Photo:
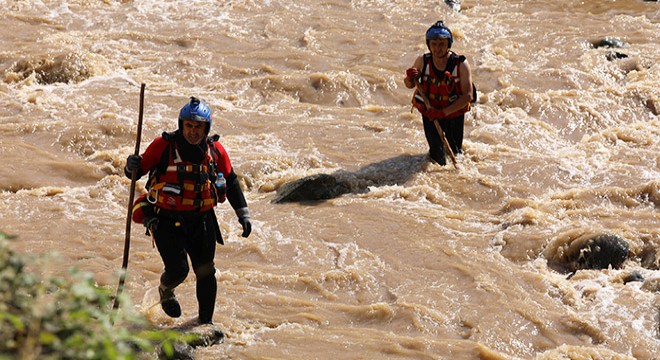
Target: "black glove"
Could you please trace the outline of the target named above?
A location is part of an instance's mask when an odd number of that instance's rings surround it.
[[[158,218],[154,216],[155,217],[151,217],[145,218],[143,223],[146,229],[145,235],[149,236],[156,230],[158,223]]]
[[[127,168],[128,172],[132,172],[133,170],[137,171],[141,171],[141,166],[142,156],[132,154],[127,157],[126,166],[126,170]]]
[[[246,238],[250,235],[252,227],[250,220],[250,216],[249,211],[247,207],[243,207],[243,208],[238,209],[237,208],[236,213],[238,217],[238,220],[241,225],[243,229],[242,237]]]

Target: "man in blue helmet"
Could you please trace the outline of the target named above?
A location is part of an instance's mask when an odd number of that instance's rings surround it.
[[[212,124],[211,109],[202,101],[194,97],[180,109],[177,130],[171,133],[165,132],[153,141],[141,155],[129,155],[124,172],[130,178],[133,170],[137,171],[137,179],[149,172],[146,201],[153,206],[143,222],[152,235],[164,265],[164,270],[160,279],[159,291],[162,309],[169,317],[180,317],[182,312],[173,290],[185,280],[189,272],[188,257],[196,278],[196,295],[199,307],[198,315],[200,324],[212,324],[217,290],[214,261],[216,243],[224,244],[214,209],[216,205],[228,199],[243,229],[242,236],[247,238],[251,231],[250,216],[245,198],[227,153],[218,140],[219,136],[208,136]]]
[[[422,113],[425,134],[431,159],[441,165],[446,165],[442,139],[433,121],[438,121],[454,154],[462,154],[463,133],[465,114],[470,108],[470,103],[475,100],[474,96],[470,66],[464,55],[459,56],[450,50],[453,43],[453,36],[450,30],[442,21],[438,21],[429,28],[426,33],[426,43],[430,52],[419,56],[411,67],[407,69],[404,81],[407,88],[423,92],[430,104],[428,108],[417,96],[413,97],[413,105]]]

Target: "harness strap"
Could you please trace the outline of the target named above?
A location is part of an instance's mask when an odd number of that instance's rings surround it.
[[[179,164],[175,164],[177,165],[167,166],[166,171],[188,172],[207,172],[209,168],[205,165],[195,164],[189,165]]]
[[[170,210],[158,207],[155,207],[154,212],[157,216],[177,220],[181,220],[197,218],[201,216],[206,216],[209,211],[202,212],[192,211],[180,211]]]
[[[184,205],[189,205],[200,208],[204,206],[211,205],[214,203],[214,199],[187,199],[185,198],[181,200],[181,204]],[[161,195],[158,195],[158,201],[162,203],[166,202],[165,201],[165,196]]]
[[[435,94],[430,94],[428,97],[431,99],[443,101],[449,101],[456,96],[450,96]]]
[[[204,206],[211,205],[214,203],[214,199],[183,199],[182,202],[183,205],[191,205],[196,207],[200,207]]]
[[[201,184],[193,184],[187,183],[183,184],[183,186],[184,190],[200,192],[206,190],[210,188],[210,184],[211,183],[208,182]],[[155,184],[151,189],[157,191],[163,189],[167,183],[165,182]]]

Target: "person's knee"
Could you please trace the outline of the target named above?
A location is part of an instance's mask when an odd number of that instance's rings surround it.
[[[189,272],[188,266],[184,266],[186,267],[181,267],[172,271],[168,270],[161,275],[161,285],[166,288],[170,289],[174,288],[183,282],[186,278]]]
[[[195,267],[194,272],[197,278],[200,279],[205,278],[210,276],[214,276],[215,272],[214,262],[210,262]]]

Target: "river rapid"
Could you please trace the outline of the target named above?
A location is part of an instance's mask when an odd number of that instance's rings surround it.
[[[44,274],[65,274],[70,266],[92,273],[100,286],[116,289],[122,262],[130,181],[122,175],[125,159],[135,148],[141,82],[146,85],[141,150],[164,131],[175,130],[178,111],[191,95],[201,98],[213,109],[212,133],[220,134],[245,192],[255,226],[249,239],[240,237],[241,228],[228,203],[216,209],[226,241],[216,252],[218,291],[214,321],[226,333],[225,343],[196,351],[200,359],[660,359],[658,257],[660,242],[660,4],[650,1],[463,1],[460,13],[438,1],[333,0],[321,1],[102,0],[22,1],[1,0],[0,81],[0,230],[19,236],[12,246],[22,253],[47,257],[34,268]],[[425,49],[424,31],[440,18],[454,31],[454,51],[467,57],[480,95],[466,119],[464,151],[456,168],[429,163],[420,114],[410,111],[411,91],[403,85],[404,72]],[[159,308],[156,288],[163,265],[142,225],[133,224],[125,293],[155,327],[172,328],[195,319],[197,312],[192,273],[176,291],[183,308],[183,318],[169,319]],[[581,270],[571,277],[551,264],[574,242],[592,234],[615,234],[629,243],[630,256],[621,269]],[[350,186],[350,193],[321,202],[272,204],[277,189],[285,183],[317,173],[333,174]],[[620,49],[592,46],[604,37],[616,37],[627,44]],[[622,279],[635,271],[644,280],[627,282]]]

